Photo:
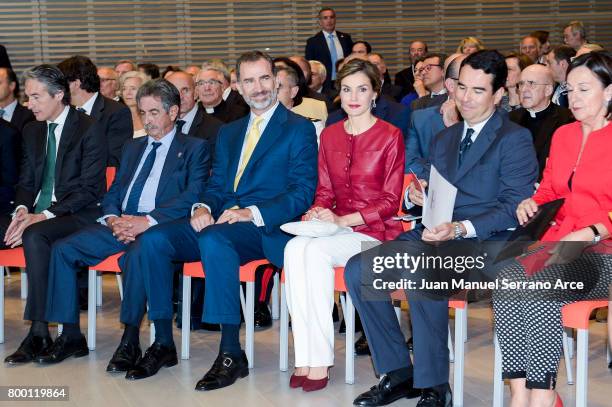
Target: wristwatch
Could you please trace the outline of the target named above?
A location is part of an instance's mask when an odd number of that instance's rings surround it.
[[[454,230],[454,239],[456,240],[462,238],[463,231],[462,230],[460,222],[453,222]]]
[[[601,236],[597,228],[593,225],[589,225],[588,227],[593,231],[594,235],[593,240],[592,238],[592,243],[595,244],[599,243],[601,239]]]

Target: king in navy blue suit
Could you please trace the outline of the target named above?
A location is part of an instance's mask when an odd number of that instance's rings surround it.
[[[50,264],[46,316],[49,321],[56,321],[64,324],[64,330],[49,353],[40,358],[38,362],[46,364],[56,363],[70,356],[85,356],[87,347],[79,326],[79,307],[77,283],[77,273],[81,268],[97,264],[108,256],[124,251],[129,253],[138,246],[137,242],[156,225],[161,226],[173,220],[189,216],[191,205],[203,190],[209,175],[210,165],[209,147],[207,142],[178,133],[174,124],[179,112],[180,98],[178,90],[163,78],[145,83],[138,91],[137,100],[149,136],[128,141],[123,148],[120,167],[114,180],[102,203],[102,216],[96,225],[89,226],[57,242],[53,246]],[[121,256],[119,263],[125,276],[122,308],[129,309],[141,319],[145,311],[145,302],[143,282],[138,269],[124,261],[126,256]],[[140,355],[140,347],[134,346],[130,353],[132,365],[123,368],[132,367]]]
[[[532,194],[538,171],[535,153],[529,132],[509,121],[508,117],[496,111],[496,104],[500,101],[507,72],[503,56],[495,51],[481,51],[467,57],[462,63],[454,101],[465,120],[443,130],[434,137],[429,153],[429,162],[451,183],[458,189],[452,218],[454,222],[444,223],[430,230],[422,227],[400,235],[399,240],[405,240],[408,254],[416,256],[429,253],[453,239],[462,241],[470,252],[461,255],[473,255],[482,251],[482,242],[503,240],[509,237],[508,229],[518,225],[514,211],[518,203]],[[363,254],[349,260],[345,268],[345,279],[349,292],[360,315],[377,372],[381,374],[380,383],[358,397],[353,404],[363,406],[385,405],[400,398],[418,396],[417,389],[421,389],[419,407],[447,407],[453,403],[448,383],[449,363],[447,344],[448,302],[445,297],[425,298],[420,291],[411,290],[408,296],[413,329],[414,347],[414,367],[390,301],[370,301],[363,296],[372,289],[374,274],[361,268]],[[422,205],[422,195],[411,185],[410,200],[413,204]],[[423,276],[418,269],[413,278],[418,279]],[[387,278],[406,277],[396,274]]]

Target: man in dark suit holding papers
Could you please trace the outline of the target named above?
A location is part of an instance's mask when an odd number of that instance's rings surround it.
[[[503,56],[496,51],[481,51],[467,57],[462,63],[454,101],[464,121],[443,130],[434,137],[431,147],[429,161],[457,190],[452,222],[444,223],[429,230],[419,226],[414,230],[400,235],[399,240],[405,240],[411,257],[431,253],[439,254],[447,241],[462,240],[462,246],[472,250],[462,254],[475,255],[481,251],[481,242],[489,240],[502,240],[509,235],[508,229],[516,226],[515,208],[518,203],[532,194],[538,171],[537,161],[529,132],[509,121],[506,116],[497,112],[495,107],[502,97],[507,70]],[[418,394],[415,389],[422,389],[418,407],[451,406],[452,398],[448,383],[449,365],[447,344],[448,302],[446,298],[431,298],[418,291],[410,291],[408,296],[413,327],[415,366],[411,364],[410,356],[390,301],[368,301],[363,294],[372,289],[373,280],[380,276],[361,268],[363,254],[351,258],[345,269],[345,278],[349,292],[360,315],[370,347],[375,367],[381,378],[379,384],[357,398],[353,404],[363,406],[379,406],[404,397],[414,397]],[[410,205],[423,205],[423,194],[412,184],[409,193]],[[415,279],[421,279],[423,270],[417,269],[411,276]],[[428,182],[419,180],[424,188]],[[400,279],[398,274],[388,277]]]

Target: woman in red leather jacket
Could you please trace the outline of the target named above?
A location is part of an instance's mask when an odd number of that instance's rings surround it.
[[[554,135],[542,182],[534,196],[520,203],[516,211],[519,222],[523,224],[536,213],[539,205],[561,198],[565,200],[554,221],[542,239],[544,249],[533,252],[507,267],[500,273],[500,277],[520,282],[549,282],[556,288],[539,290],[526,287],[520,290],[502,289],[494,293],[494,309],[497,335],[502,353],[503,377],[511,380],[512,406],[563,406],[555,391],[556,379],[560,356],[563,329],[561,315],[563,305],[580,300],[607,298],[612,266],[612,243],[609,239],[612,225],[608,212],[612,206],[612,169],[609,164],[612,145],[612,58],[602,53],[590,53],[577,58],[571,63],[567,77],[569,106],[577,121],[559,128]],[[584,284],[585,290],[567,289],[555,284],[571,281]]]
[[[292,318],[296,369],[290,380],[290,387],[301,387],[306,391],[318,390],[327,386],[329,369],[334,363],[334,330],[332,316],[334,285],[334,267],[344,266],[350,257],[360,252],[362,243],[394,239],[402,230],[401,223],[392,219],[399,207],[402,193],[404,162],[404,143],[401,131],[392,125],[373,116],[371,109],[380,90],[381,82],[377,68],[369,62],[356,59],[346,64],[339,72],[337,80],[339,87],[342,108],[346,111],[348,118],[325,128],[321,135],[318,166],[319,180],[314,203],[305,216],[305,220],[317,219],[347,228],[345,233],[324,237],[295,236],[286,246],[284,267],[288,307]]]

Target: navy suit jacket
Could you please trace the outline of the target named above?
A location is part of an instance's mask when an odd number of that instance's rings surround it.
[[[208,179],[211,162],[208,143],[203,140],[190,137],[177,133],[171,144],[164,163],[155,199],[155,209],[149,213],[158,223],[162,223],[189,216],[193,203],[197,201],[198,196],[203,190]],[[119,216],[122,212],[121,207],[142,156],[146,148],[148,137],[141,137],[127,142],[124,146],[118,171],[112,185],[102,201],[103,215],[114,214]]]
[[[206,188],[198,201],[210,206],[213,218],[218,218],[224,210],[236,206],[243,208],[253,205],[257,206],[265,223],[263,230],[263,249],[267,258],[275,264],[282,264],[284,248],[290,237],[279,229],[282,224],[299,218],[312,204],[317,183],[317,144],[315,130],[310,121],[287,110],[283,105],[279,104],[267,125],[251,156],[235,192],[233,187],[250,115],[221,127],[218,138],[211,177]]]
[[[430,150],[430,163],[451,183],[458,189],[453,216],[454,221],[468,220],[472,222],[479,240],[489,240],[495,234],[517,226],[516,208],[521,201],[533,195],[534,187],[538,174],[538,165],[531,135],[528,130],[510,121],[507,116],[496,111],[486,124],[464,157],[461,166],[458,165],[458,154],[464,123],[458,123],[440,132],[434,137]]]
[[[0,118],[0,214],[6,214],[10,213],[13,207],[13,203],[15,196],[15,185],[18,183],[20,150],[21,138],[19,130],[6,121]]]
[[[317,34],[307,39],[305,50],[305,58],[308,60],[317,60],[324,64],[327,71],[327,75],[324,84],[324,88],[330,88],[332,85],[331,75],[332,71],[332,62],[327,40],[322,31],[319,31]],[[340,43],[345,57],[351,53],[353,44],[352,37],[348,34],[336,30],[336,34]]]
[[[420,178],[424,178],[428,171],[427,161],[429,157],[430,145],[435,135],[446,128],[441,115],[439,105],[426,108],[415,111],[411,115],[408,136],[405,144],[406,152],[406,174],[411,170]]]
[[[383,95],[376,99],[376,106],[372,110],[373,115],[392,124],[401,130],[404,137],[404,141],[407,141],[409,122],[409,108],[394,101],[388,97]],[[329,115],[325,125],[328,126],[337,122],[344,120],[347,116],[346,112],[342,109],[338,109]]]

